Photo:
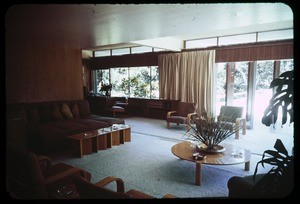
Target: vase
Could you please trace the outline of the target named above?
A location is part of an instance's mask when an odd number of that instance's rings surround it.
[[[201,145],[197,145],[196,147],[197,151],[209,153],[220,153],[225,151],[225,147],[224,147],[221,145],[216,145],[212,147],[207,147],[207,146],[203,144]]]

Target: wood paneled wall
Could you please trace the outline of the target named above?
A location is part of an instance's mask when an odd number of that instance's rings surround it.
[[[51,44],[32,42],[11,41],[7,40],[6,45],[6,103],[37,102],[63,100],[72,100],[83,99],[83,88],[82,69],[81,50],[77,48],[62,46],[55,44]]]
[[[131,67],[138,66],[153,66],[158,64],[158,55],[159,54],[156,52],[151,53],[133,54],[117,56],[99,57],[91,58],[89,61],[91,62],[88,62],[91,69],[99,69],[115,67],[128,67],[133,66]]]
[[[293,43],[292,39],[287,41],[275,42],[264,43],[260,43],[249,45],[230,46],[217,49],[216,50],[216,63],[223,62],[228,62],[247,61],[270,60],[292,59],[294,58],[293,53]]]

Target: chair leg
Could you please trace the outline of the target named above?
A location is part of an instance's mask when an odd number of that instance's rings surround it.
[[[188,123],[186,127],[186,132],[189,132],[190,130],[190,125]]]
[[[235,139],[239,139],[239,127],[237,125],[235,128]]]
[[[169,130],[170,126],[170,123],[168,121],[167,123],[167,127]]]
[[[243,125],[242,123],[243,127],[242,130],[242,134],[245,135],[246,133],[246,120],[243,120]]]

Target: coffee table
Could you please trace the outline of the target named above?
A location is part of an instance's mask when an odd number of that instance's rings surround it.
[[[71,140],[71,147],[74,154],[80,157],[84,155],[90,154],[94,152],[95,153],[99,150],[105,150],[108,148],[110,148],[115,145],[125,144],[125,142],[130,142],[131,140],[131,127],[128,125],[123,125],[114,124],[113,126],[96,130],[89,131],[68,136],[66,137]]]
[[[200,151],[199,152],[193,144],[192,146],[192,143],[188,141],[184,141],[177,144],[172,147],[171,150],[173,154],[181,159],[196,163],[196,171],[195,184],[200,186],[201,184],[201,166],[202,164],[213,165],[231,165],[245,163],[245,171],[249,171],[250,169],[250,164],[251,154],[250,150],[248,150],[241,148],[228,144],[222,144],[223,147],[225,147],[225,151],[221,153],[208,153]],[[198,152],[201,155],[206,155],[205,159],[201,160],[198,160],[194,159],[193,154]]]

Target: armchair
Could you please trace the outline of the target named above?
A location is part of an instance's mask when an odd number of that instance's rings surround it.
[[[82,169],[71,166],[63,163],[59,163],[54,165],[51,164],[51,158],[44,156],[38,156],[33,153],[26,150],[18,148],[10,144],[6,144],[6,183],[7,191],[12,198],[21,199],[42,199],[51,198],[52,193],[60,186],[69,181],[74,175],[78,175],[87,179],[90,180],[91,174],[87,172]]]
[[[73,179],[76,188],[78,193],[79,193],[80,199],[150,199],[155,197],[153,197],[137,190],[132,189],[126,192],[125,191],[124,182],[122,179],[110,176],[107,177],[101,180],[94,184],[78,176],[74,176]],[[114,191],[107,188],[105,188],[105,186],[112,182],[116,182],[117,191]],[[166,194],[163,198],[174,198],[176,197],[170,194]]]
[[[190,125],[189,124],[193,122],[193,119],[195,115],[197,115],[195,111],[196,105],[195,103],[183,102],[179,102],[178,106],[178,110],[169,111],[167,114],[166,120],[167,124],[167,128],[170,128],[170,123],[176,123],[177,125],[182,124],[188,124],[186,125],[186,129],[187,133],[190,129]]]
[[[258,192],[254,193],[253,189],[255,188],[255,184],[266,175],[264,174],[257,174],[256,177],[255,181],[253,180],[253,176],[248,176],[242,177],[238,176],[234,176],[229,179],[227,185],[229,192],[228,197],[231,198],[255,198],[264,197],[263,192]]]
[[[245,135],[246,133],[246,118],[242,118],[243,111],[243,107],[231,106],[221,106],[220,113],[218,117],[217,118],[219,123],[225,122],[226,120],[226,124],[225,127],[229,129],[235,128],[235,138],[238,139],[239,137],[239,132],[241,128],[242,130],[242,134]]]

